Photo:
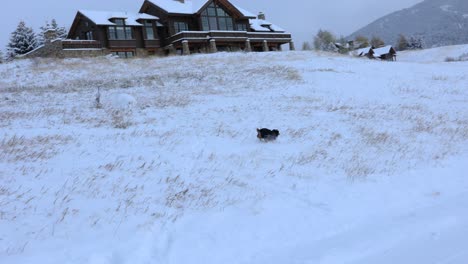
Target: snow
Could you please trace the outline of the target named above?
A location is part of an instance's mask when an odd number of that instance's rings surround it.
[[[352,55],[358,56],[362,56],[366,55],[371,51],[372,47],[368,47],[364,48],[358,49],[352,52],[354,54]]]
[[[109,20],[115,18],[121,18],[125,19],[126,25],[133,26],[141,26],[143,25],[136,20],[142,19],[149,20],[158,20],[159,18],[151,15],[140,13],[118,12],[105,11],[85,10],[79,10],[79,12],[88,18],[92,21],[97,25],[106,25],[110,26],[117,25]]]
[[[444,62],[448,58],[457,58],[464,55],[466,56],[468,53],[468,45],[457,45],[441,47],[414,51],[404,51],[398,53],[400,60],[411,62],[430,63],[437,63]]]
[[[316,52],[226,53],[125,60],[112,58],[19,60],[0,65],[0,244],[0,263],[101,264],[152,263],[273,263],[373,264],[378,263],[467,263],[468,225],[468,116],[467,63],[418,62],[419,57],[438,56],[441,50],[407,52],[398,57],[407,61],[387,62]],[[257,141],[255,128],[276,128],[281,131],[277,141],[268,143]],[[95,99],[99,87],[102,107],[96,107]]]
[[[265,20],[261,19],[251,19],[249,20],[251,28],[255,31],[260,31],[272,32],[270,31],[277,32],[285,32],[285,30]]]
[[[136,99],[132,96],[128,94],[122,93],[118,93],[120,94],[115,94],[110,96],[110,103],[111,107],[118,110],[122,110],[126,109],[133,108],[137,103]]]

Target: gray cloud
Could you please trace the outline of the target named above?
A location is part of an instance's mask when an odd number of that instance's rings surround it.
[[[347,35],[378,18],[391,12],[414,5],[423,0],[400,0],[386,1],[364,0],[294,0],[284,1],[262,0],[231,0],[254,14],[261,11],[267,14],[267,19],[291,32],[298,47],[302,42],[311,40],[319,28],[331,30],[337,35]],[[27,24],[36,30],[48,20],[55,18],[60,25],[69,27],[78,9],[129,11],[137,12],[143,1],[127,0],[39,0],[31,0],[15,1],[9,0],[4,2],[0,11],[0,16],[2,20],[0,31],[0,44],[1,50],[5,47],[12,32],[20,20],[24,20]],[[20,3],[21,8],[17,7]]]

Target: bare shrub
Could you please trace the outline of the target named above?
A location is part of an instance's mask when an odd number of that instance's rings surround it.
[[[133,113],[130,109],[124,110],[126,109],[122,109],[118,110],[114,110],[110,111],[111,116],[112,124],[114,128],[122,129],[126,129],[132,125],[132,117]]]

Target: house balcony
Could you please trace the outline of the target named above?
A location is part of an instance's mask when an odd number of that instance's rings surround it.
[[[155,39],[151,40],[147,39],[148,40],[144,40],[144,44],[145,48],[159,48],[160,46],[160,41],[159,39]]]
[[[108,43],[108,47],[109,49],[128,48],[133,48],[133,49],[137,47],[137,42],[135,39],[131,39],[129,40],[109,40]]]
[[[291,34],[287,33],[269,32],[257,32],[235,31],[184,31],[176,34],[172,36],[166,40],[165,45],[169,45],[180,46],[182,42],[186,40],[191,43],[203,43],[208,42],[213,39],[218,43],[235,42],[243,43],[247,40],[250,40],[251,43],[261,43],[265,41],[272,43],[281,44],[285,44],[291,42]]]

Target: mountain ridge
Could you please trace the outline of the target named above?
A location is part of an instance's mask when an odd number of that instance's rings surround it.
[[[348,38],[352,39],[360,35],[370,38],[374,36],[380,37],[388,44],[396,44],[400,33],[408,38],[412,36],[422,38],[425,48],[462,44],[468,43],[468,1],[464,0],[426,0],[411,7],[396,11],[378,19],[348,36]]]

